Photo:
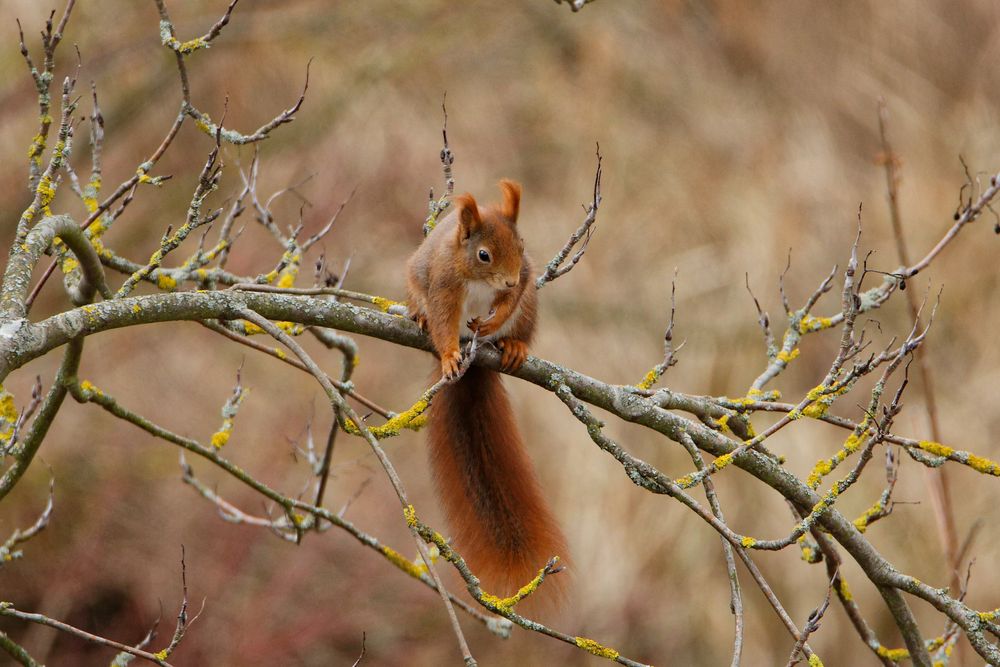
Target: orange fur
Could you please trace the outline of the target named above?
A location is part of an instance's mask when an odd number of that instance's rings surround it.
[[[566,565],[568,552],[565,540],[542,494],[542,490],[521,440],[510,404],[498,373],[473,365],[458,382],[445,388],[434,398],[429,427],[430,458],[438,492],[445,509],[455,546],[481,581],[484,589],[494,595],[509,596],[531,580],[551,557],[560,555],[560,564]],[[534,598],[551,601],[562,596],[567,574],[560,573],[548,578],[529,601],[538,603]]]
[[[472,366],[459,381],[444,388],[434,399],[429,426],[430,460],[457,550],[463,555],[487,592],[507,597],[531,580],[552,556],[559,556],[563,565],[568,562],[566,542],[544,498],[523,443],[498,373]],[[469,193],[455,197],[453,209],[426,238],[408,262],[407,280],[410,316],[428,330],[445,376],[457,375],[461,337],[469,328],[499,347],[504,369],[516,369],[524,362],[537,320],[537,301],[533,270],[516,227],[522,187],[510,180],[500,181],[503,202],[481,209]],[[534,607],[559,598],[568,575],[559,574],[547,579],[538,593],[527,601]],[[462,314],[489,297],[489,312],[474,313],[464,322]]]

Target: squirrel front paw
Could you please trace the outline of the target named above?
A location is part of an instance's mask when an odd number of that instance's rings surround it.
[[[458,376],[460,370],[461,358],[461,352],[457,349],[452,351],[441,354],[441,371],[445,379],[451,380]]]
[[[520,368],[528,355],[528,345],[524,341],[512,338],[501,338],[496,344],[501,351],[501,369],[507,371],[515,371]]]
[[[501,323],[489,318],[483,319],[476,317],[471,319],[467,322],[467,326],[471,331],[476,332],[478,336],[487,336],[495,333],[498,329]]]

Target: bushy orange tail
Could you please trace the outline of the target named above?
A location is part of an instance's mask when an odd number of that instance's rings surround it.
[[[540,486],[517,429],[510,404],[498,373],[472,365],[459,381],[442,389],[433,401],[429,426],[430,458],[438,490],[452,531],[453,543],[482,582],[483,589],[495,595],[509,596],[532,579],[551,557],[558,555],[562,566],[568,563],[566,541],[543,497]],[[539,591],[531,596],[534,608],[541,601],[557,602],[562,596],[567,574],[561,573],[547,578]]]

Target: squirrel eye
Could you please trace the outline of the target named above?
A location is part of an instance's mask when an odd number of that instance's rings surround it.
[[[490,263],[491,259],[489,252],[485,249],[479,249],[478,256],[479,260],[485,263]]]

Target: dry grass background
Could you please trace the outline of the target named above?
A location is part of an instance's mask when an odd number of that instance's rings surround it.
[[[417,243],[429,185],[439,189],[440,100],[447,90],[458,189],[491,199],[504,175],[524,182],[523,230],[530,253],[546,262],[579,221],[591,187],[596,139],[605,157],[605,202],[594,241],[579,268],[541,293],[543,324],[534,353],[611,382],[636,382],[659,358],[672,274],[679,268],[677,337],[689,341],[665,383],[683,392],[740,395],[764,365],[763,348],[743,273],[778,322],[777,278],[792,247],[791,295],[798,302],[848,253],[859,203],[864,202],[865,242],[881,270],[896,267],[878,153],[876,102],[883,95],[892,114],[891,135],[903,159],[902,204],[912,254],[925,252],[948,227],[963,177],[958,154],[982,171],[1000,168],[1000,8],[993,2],[933,0],[912,8],[873,0],[851,4],[781,1],[752,9],[740,2],[599,1],[577,14],[546,0],[328,3],[318,0],[244,1],[219,41],[190,59],[195,103],[218,118],[229,95],[228,124],[253,129],[296,98],[308,58],[314,58],[308,99],[297,120],[261,145],[265,192],[316,174],[304,188],[306,229],[316,230],[355,186],[358,190],[323,249],[335,265],[353,256],[349,288],[402,298],[404,260]],[[40,454],[57,479],[53,526],[27,547],[27,559],[0,572],[4,599],[124,641],[136,641],[162,608],[168,628],[179,600],[179,552],[185,544],[191,597],[207,605],[176,656],[176,664],[349,665],[367,632],[367,664],[452,665],[459,657],[438,599],[335,530],[295,548],[260,530],[226,524],[180,480],[176,451],[90,407],[66,404]],[[731,628],[725,572],[717,535],[674,502],[638,491],[552,395],[523,383],[508,381],[532,454],[576,556],[573,602],[553,624],[659,665],[720,665],[729,660]],[[312,415],[323,432],[327,418],[320,392],[307,377],[224,341],[191,323],[105,333],[88,341],[82,375],[168,427],[205,439],[215,430],[237,366],[252,389],[227,450],[239,463],[290,494],[305,484],[306,468],[292,459],[292,444]],[[999,368],[996,240],[986,219],[972,226],[912,287],[946,286],[927,352],[938,383],[945,441],[997,458],[995,384]],[[82,82],[96,80],[107,125],[105,184],[118,184],[159,143],[180,101],[173,60],[161,46],[152,2],[80,2],[61,51],[62,73],[72,64],[71,43],[83,52]],[[8,240],[26,200],[26,154],[36,117],[33,89],[16,48],[15,16],[27,27],[32,44],[51,2],[4,0],[0,13],[0,216]],[[180,224],[209,141],[189,124],[154,173],[176,175],[163,189],[145,188],[107,241],[137,258],[149,255],[167,224]],[[896,498],[913,502],[870,530],[870,538],[900,569],[940,586],[948,583],[921,470],[906,459]],[[348,514],[353,520],[408,553],[412,549],[391,492],[360,441],[339,443],[329,504],[336,506],[373,478]],[[997,483],[957,467],[950,471],[961,534],[983,519],[969,601],[990,609],[1000,601]],[[360,338],[362,362],[354,379],[363,392],[396,409],[408,405],[426,383],[429,356]],[[719,476],[719,492],[730,523],[742,532],[769,537],[787,532],[789,516],[780,499],[734,468]],[[505,643],[466,622],[473,650],[483,665],[593,664],[598,658],[522,631]],[[800,623],[823,598],[826,576],[789,551],[756,557],[788,609]],[[753,585],[744,582],[749,624],[745,665],[783,664],[792,644]],[[387,445],[422,515],[440,526],[419,434],[408,434]],[[813,423],[798,423],[772,444],[800,474],[836,448],[843,434]],[[4,623],[35,655],[51,664],[98,664],[108,656],[48,630]],[[828,665],[870,664],[873,660],[835,606],[811,642]],[[808,337],[800,360],[774,385],[793,397],[815,385],[835,351],[835,332]],[[691,467],[678,447],[641,429],[613,423],[608,431],[638,455],[677,476]],[[0,533],[29,522],[44,500],[47,470],[38,463],[0,513]],[[250,273],[269,269],[281,252],[250,224],[229,266]],[[182,39],[202,33],[222,12],[225,2],[169,2]],[[900,643],[876,593],[849,569],[855,594],[888,645]],[[904,434],[928,437],[920,388],[913,385],[897,427]],[[851,515],[867,507],[881,489],[880,465],[841,503]],[[260,511],[260,501],[196,461],[198,474],[248,510]],[[48,383],[56,361],[50,354],[7,382],[21,400],[35,372]],[[248,163],[250,151],[230,149],[217,205],[239,188],[236,162]],[[901,300],[876,315],[887,334],[909,327]],[[33,315],[65,308],[65,298],[52,280]],[[929,636],[940,631],[934,610],[912,603]],[[300,202],[288,196],[276,207],[285,223],[295,223]],[[82,207],[64,187],[55,208],[81,215]],[[836,412],[858,415],[861,397],[841,400]],[[73,159],[84,164],[89,151],[80,140]]]

